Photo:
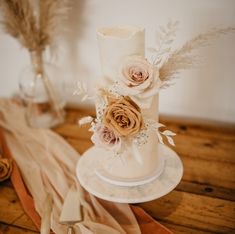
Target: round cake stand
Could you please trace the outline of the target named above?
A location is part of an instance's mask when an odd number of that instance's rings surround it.
[[[79,159],[76,170],[77,177],[83,187],[90,193],[102,199],[115,202],[126,203],[137,203],[150,201],[161,197],[172,191],[177,185],[180,181],[182,177],[183,173],[183,166],[181,161],[178,155],[172,150],[168,147],[164,145],[159,145],[160,149],[159,153],[165,158],[164,162],[164,167],[162,172],[157,178],[152,181],[148,183],[136,186],[120,186],[109,183],[101,179],[96,173],[96,169],[98,164],[98,160],[101,155],[94,155],[95,146],[91,148]]]

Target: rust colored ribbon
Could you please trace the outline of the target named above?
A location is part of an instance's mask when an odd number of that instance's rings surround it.
[[[22,205],[25,212],[31,219],[39,231],[40,229],[40,217],[38,213],[36,211],[34,205],[33,199],[30,194],[29,194],[21,176],[20,170],[19,170],[15,161],[13,160],[13,167],[11,175],[11,181],[16,192]],[[11,160],[14,159],[13,158],[5,140],[2,129],[0,127],[0,140],[4,154],[4,156]]]

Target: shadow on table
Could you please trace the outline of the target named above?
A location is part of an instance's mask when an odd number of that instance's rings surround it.
[[[183,193],[178,192],[176,191],[172,191],[172,192],[168,194],[161,198],[154,200],[153,201],[139,204],[140,208],[141,207],[148,213],[157,220],[167,220],[167,217],[173,213],[174,213],[175,209],[176,211],[180,205],[183,198]]]

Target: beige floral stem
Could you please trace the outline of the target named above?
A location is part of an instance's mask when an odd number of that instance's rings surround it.
[[[47,93],[49,98],[49,102],[54,110],[60,121],[61,123],[63,120],[64,116],[64,112],[62,108],[60,107],[60,103],[59,98],[51,83],[49,79],[44,72],[43,64],[42,51],[33,51],[32,53],[31,51],[31,56],[33,67],[35,71],[36,74],[39,75],[42,80]]]

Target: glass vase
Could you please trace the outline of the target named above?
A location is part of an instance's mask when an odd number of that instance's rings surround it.
[[[20,94],[27,106],[26,109],[26,119],[28,123],[31,127],[40,128],[50,128],[55,126],[64,122],[65,114],[64,110],[65,102],[65,98],[63,97],[64,87],[63,83],[60,79],[60,73],[58,67],[52,64],[48,63],[43,63],[43,70],[39,69],[35,69],[35,63],[25,68],[20,75],[19,84]]]

